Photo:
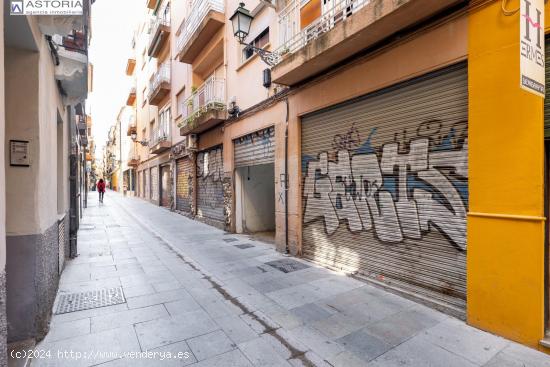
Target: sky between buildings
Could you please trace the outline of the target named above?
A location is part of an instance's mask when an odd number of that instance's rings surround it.
[[[145,5],[143,0],[96,0],[92,8],[92,37],[89,49],[89,59],[94,69],[93,92],[89,95],[87,103],[87,111],[92,115],[93,121],[92,133],[96,143],[96,158],[100,159],[102,149],[105,144],[110,126],[114,123],[121,107],[125,105],[126,100],[131,84],[131,78],[125,75],[126,62],[131,53],[131,42],[134,30],[140,19],[141,11]]]

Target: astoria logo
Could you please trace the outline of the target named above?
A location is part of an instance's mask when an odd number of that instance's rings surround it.
[[[12,0],[10,10],[12,15],[83,15],[83,0],[23,0],[25,1],[17,0]]]

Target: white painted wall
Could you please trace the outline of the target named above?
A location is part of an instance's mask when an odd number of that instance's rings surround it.
[[[272,164],[254,166],[239,168],[236,171],[236,228],[238,233],[249,232],[275,231],[275,198],[274,165]]]
[[[11,48],[6,48],[5,69],[5,88],[11,92],[6,95],[6,123],[5,140],[8,145],[10,140],[28,140],[30,144],[31,167],[9,167],[9,156],[6,157],[6,206],[8,214],[6,220],[6,231],[8,235],[21,235],[41,233],[52,226],[58,220],[57,205],[58,190],[62,190],[62,197],[69,198],[68,173],[68,159],[63,159],[62,177],[58,177],[57,160],[57,145],[62,143],[64,156],[68,158],[68,128],[67,113],[58,90],[54,76],[54,64],[45,39],[37,30],[36,20],[29,17],[29,24],[35,35],[38,52]],[[58,142],[57,131],[58,115],[61,118],[64,130],[62,142]],[[63,200],[64,211],[68,210],[70,200]],[[5,153],[9,152],[9,146],[5,146]]]

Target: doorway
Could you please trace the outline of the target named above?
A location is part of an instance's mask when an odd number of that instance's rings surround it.
[[[274,237],[275,231],[275,199],[274,166],[273,162],[268,164],[240,167],[235,170],[235,202],[236,232],[254,234],[267,242]]]

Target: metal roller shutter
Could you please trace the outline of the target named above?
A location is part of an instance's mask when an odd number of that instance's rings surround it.
[[[197,216],[224,223],[224,213],[223,186],[222,180],[223,178],[223,164],[222,147],[219,147],[198,153],[197,158]]]
[[[302,121],[303,229],[303,255],[328,267],[353,272],[445,307],[449,311],[463,315],[466,297],[466,217],[468,206],[467,118],[468,114],[467,68],[465,64],[460,64],[304,117]]]
[[[274,126],[255,132],[234,140],[234,151],[235,155],[234,159],[235,163],[235,167],[240,167],[266,164],[274,162],[275,132]]]
[[[171,169],[170,165],[165,165],[160,167],[161,187],[161,204],[163,207],[170,208],[171,206],[171,200],[172,180]]]
[[[159,173],[158,168],[157,166],[150,168],[151,172],[151,200],[156,201],[160,200],[159,199]]]
[[[144,194],[144,198],[149,199],[150,197],[150,174],[149,169],[146,169],[143,171],[145,175],[145,187],[144,185],[145,190]]]
[[[176,199],[176,206],[177,210],[178,210],[190,213],[191,211],[192,193],[192,164],[190,158],[182,158],[177,160],[176,164],[177,166],[177,176]]]

